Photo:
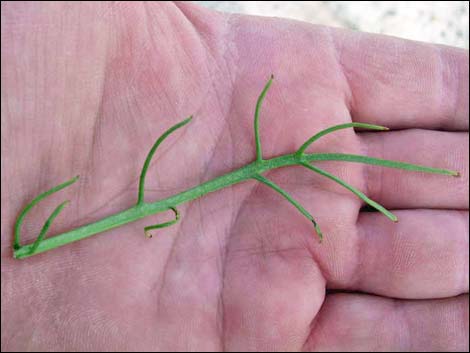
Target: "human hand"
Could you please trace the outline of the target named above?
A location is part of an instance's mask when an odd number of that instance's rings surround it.
[[[108,4],[107,3],[2,3],[2,226],[2,350],[468,350],[468,53],[462,50],[316,26],[284,20],[217,14],[186,3]],[[167,128],[192,113],[195,117],[192,123],[168,139],[156,155],[147,177],[146,200],[160,199],[239,167],[254,160],[253,113],[257,96],[271,73],[277,76],[262,108],[260,125],[265,157],[294,152],[309,136],[330,125],[353,121],[381,124],[400,131],[373,133],[342,131],[318,141],[312,151],[356,153],[461,171],[461,178],[455,178],[339,162],[320,163],[393,211],[401,219],[396,225],[378,213],[361,212],[361,201],[334,183],[304,169],[292,167],[268,173],[270,178],[284,187],[316,217],[326,239],[319,245],[311,224],[277,193],[254,181],[233,186],[181,206],[182,222],[155,234],[152,240],[144,238],[143,227],[158,220],[152,217],[23,261],[12,260],[12,228],[19,211],[33,196],[79,173],[80,184],[46,201],[29,216],[23,228],[25,241],[34,239],[56,200],[71,199],[72,203],[54,224],[51,234],[98,219],[135,203],[139,174],[145,156],[156,137]]]

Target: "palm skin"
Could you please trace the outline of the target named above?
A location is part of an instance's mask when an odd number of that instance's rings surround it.
[[[2,309],[2,350],[463,350],[468,348],[468,53],[460,50],[331,29],[281,20],[222,15],[187,4],[25,4],[2,3]],[[168,218],[171,214],[150,217],[87,240],[21,261],[11,259],[12,226],[24,203],[38,193],[79,173],[80,183],[36,208],[23,227],[24,241],[32,240],[57,200],[69,198],[74,202],[57,220],[50,234],[89,222],[131,206],[136,201],[138,177],[145,156],[156,137],[174,123],[193,113],[194,121],[170,137],[156,155],[147,177],[146,201],[165,197],[249,163],[255,158],[252,118],[257,97],[271,72],[276,77],[261,112],[261,135],[265,159],[295,151],[309,136],[330,125],[359,120],[407,130],[376,133],[342,131],[318,141],[309,151],[356,153],[457,170],[463,175],[454,178],[336,162],[318,164],[362,190],[395,212],[401,221],[396,225],[377,213],[361,212],[361,200],[330,181],[297,166],[269,172],[265,175],[286,189],[315,216],[326,237],[319,245],[311,224],[277,193],[254,181],[239,184],[181,206],[182,220],[171,228],[156,231],[152,239],[145,239],[142,227]]]

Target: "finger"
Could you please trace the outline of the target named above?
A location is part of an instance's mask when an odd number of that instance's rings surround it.
[[[468,130],[469,122],[469,70],[468,51],[455,48],[416,42],[378,35],[344,31],[337,31],[334,36],[339,59],[351,91],[351,112],[353,120],[388,126],[394,128],[416,127],[455,130]]]
[[[469,230],[468,211],[418,210],[395,211],[400,220],[398,223],[393,223],[378,213],[361,213],[358,222],[358,242],[360,246],[359,256],[354,274],[351,282],[336,283],[333,287],[337,289],[357,290],[397,298],[416,299],[439,298],[453,296],[469,292]]]
[[[376,135],[369,133],[360,133],[361,141],[369,156],[401,161],[433,167],[455,170],[460,172],[460,177],[454,177],[387,168],[370,165],[366,166],[366,173],[367,195],[371,198],[388,208],[431,208],[468,209],[469,197],[468,168],[469,161],[468,156],[469,142],[468,133],[456,133],[419,130],[405,130]]]
[[[468,295],[438,300],[414,301],[399,301],[391,299],[357,294],[336,294],[328,295],[316,320],[313,324],[311,334],[304,347],[306,351],[425,351],[468,351],[469,343],[468,329],[469,313],[469,303]]]

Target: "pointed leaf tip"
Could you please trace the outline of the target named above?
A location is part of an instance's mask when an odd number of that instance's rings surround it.
[[[323,240],[323,234],[320,229],[317,223],[312,219],[311,221],[314,226],[316,232],[319,238],[319,239],[320,244]]]

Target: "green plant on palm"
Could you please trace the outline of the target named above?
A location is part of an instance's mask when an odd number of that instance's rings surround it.
[[[306,149],[317,140],[323,136],[341,129],[352,128],[359,128],[384,131],[389,128],[376,125],[361,123],[347,123],[333,126],[319,132],[306,141],[295,153],[284,155],[270,159],[263,159],[259,129],[259,116],[262,103],[273,80],[272,75],[258,98],[255,111],[254,124],[256,155],[255,161],[236,170],[164,199],[152,203],[144,202],[144,188],[147,171],[153,156],[159,146],[171,133],[187,124],[191,121],[192,116],[176,124],[163,133],[154,144],[147,156],[142,169],[139,182],[138,196],[136,204],[128,209],[97,221],[49,238],[44,238],[52,222],[56,218],[69,201],[62,202],[46,221],[39,235],[33,243],[21,246],[20,239],[20,230],[25,216],[35,205],[48,196],[65,188],[79,180],[77,176],[37,196],[22,210],[15,224],[13,250],[14,257],[19,259],[34,255],[80,240],[156,213],[172,210],[176,218],[167,222],[144,227],[145,234],[151,238],[151,230],[167,227],[178,222],[180,215],[176,206],[237,183],[253,179],[262,182],[280,194],[301,212],[312,223],[320,241],[323,236],[318,224],[309,212],[283,189],[262,175],[266,171],[287,166],[300,165],[309,169],[338,183],[355,194],[367,204],[382,213],[391,220],[397,222],[397,217],[378,203],[372,200],[359,190],[337,177],[311,164],[316,161],[340,161],[355,162],[414,171],[440,174],[454,176],[459,176],[458,172],[450,170],[435,168],[359,155],[335,153],[305,153]]]

